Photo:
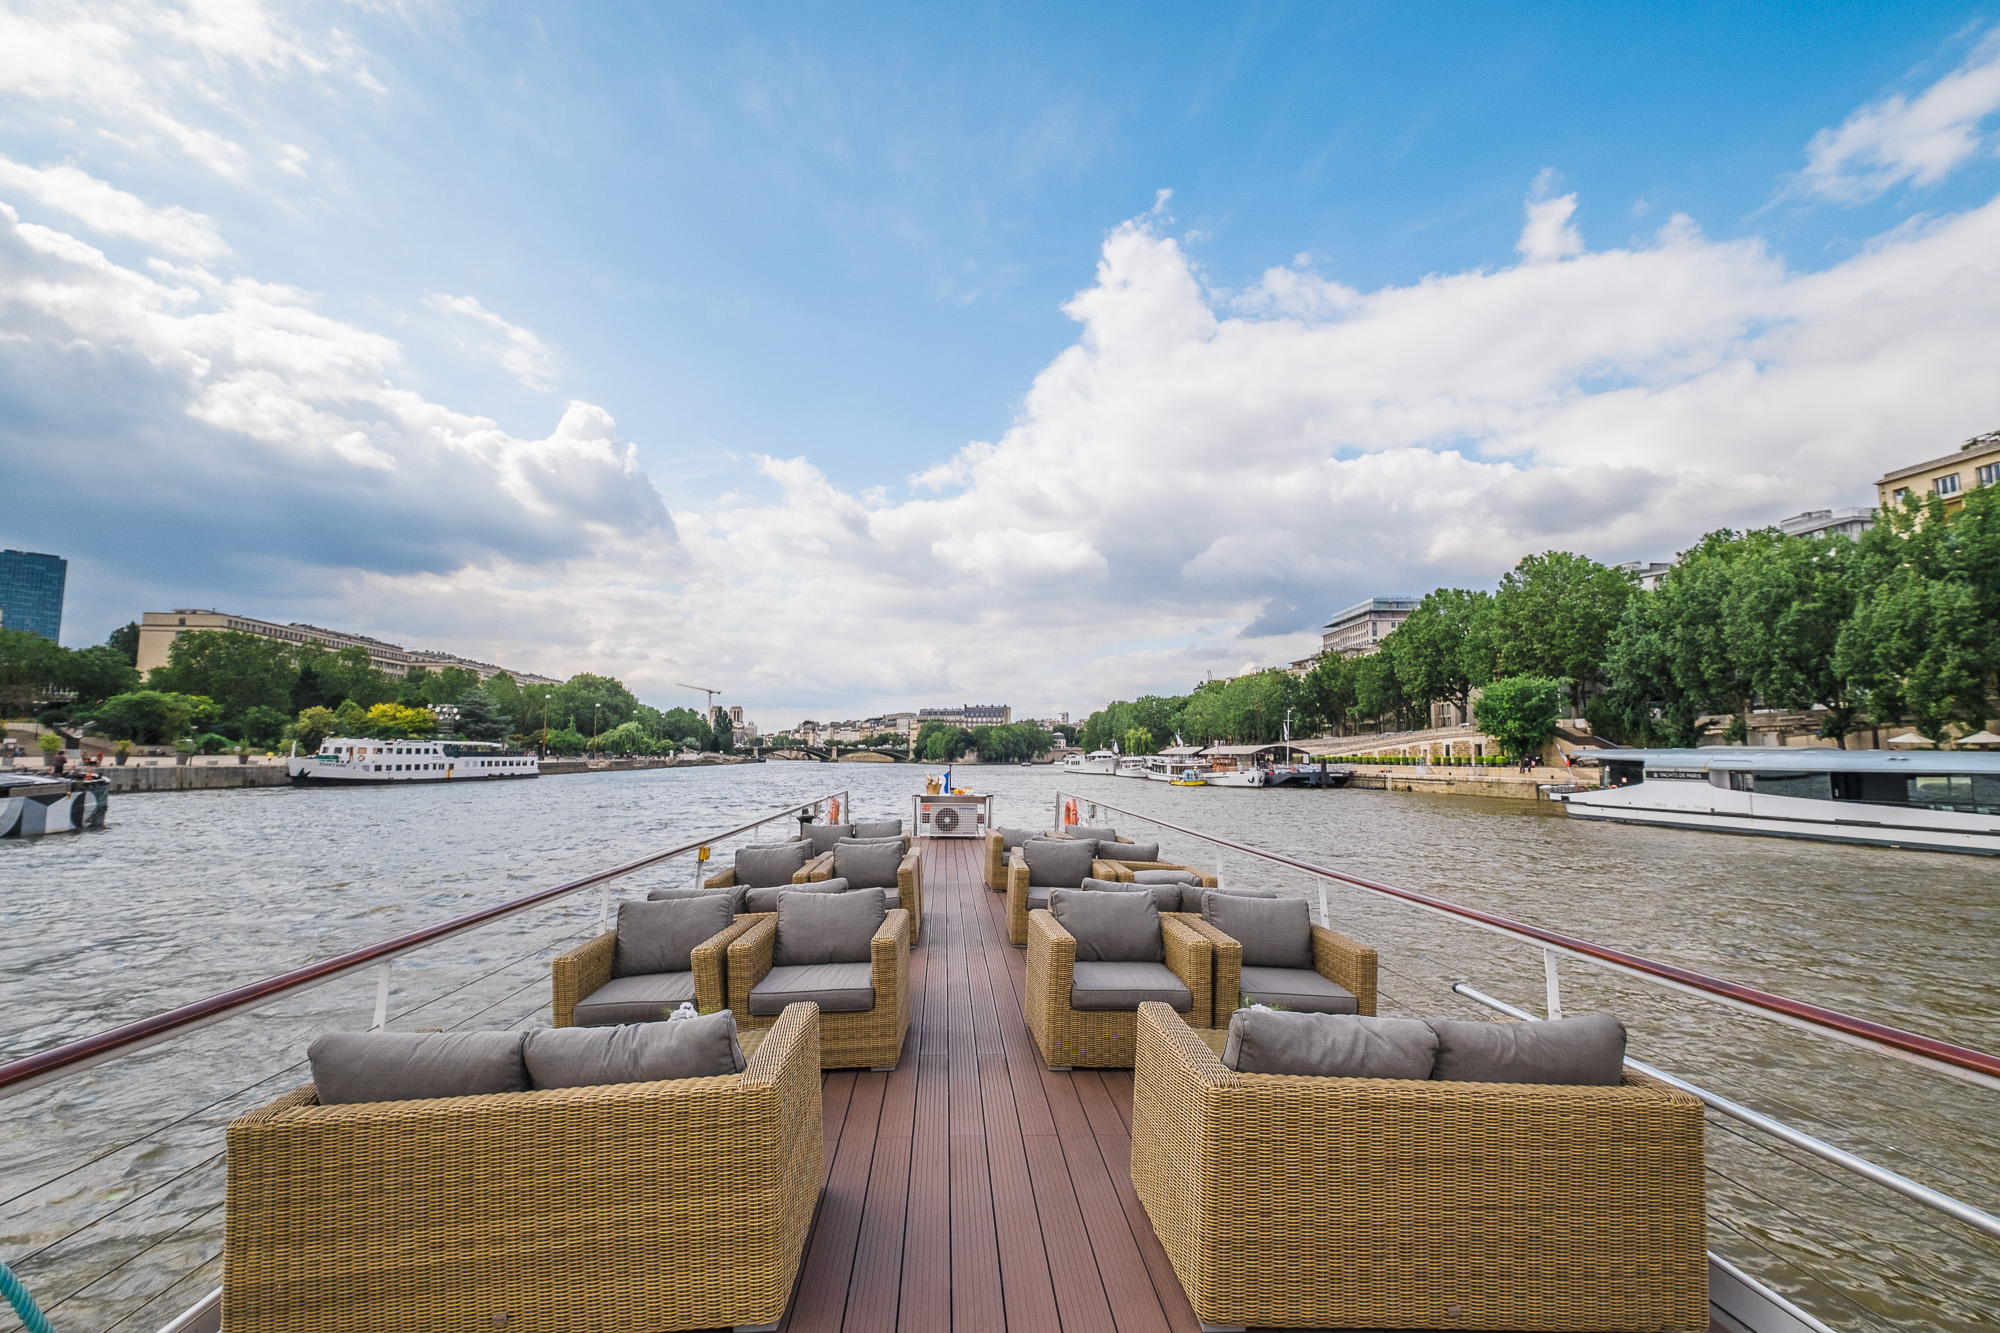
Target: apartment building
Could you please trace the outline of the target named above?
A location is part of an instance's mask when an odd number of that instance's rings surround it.
[[[140,624],[137,666],[143,673],[167,662],[170,644],[182,634],[203,630],[232,631],[298,644],[317,642],[332,652],[356,646],[367,652],[372,664],[393,678],[404,678],[414,666],[437,672],[448,666],[476,671],[483,681],[507,669],[446,653],[408,649],[373,638],[295,622],[283,624],[206,609],[178,609],[170,612],[144,612]],[[518,684],[559,685],[563,681],[533,673],[506,671]]]
[[[1879,504],[1883,507],[1901,507],[1907,498],[1913,497],[1922,503],[1934,495],[1942,500],[1948,511],[1963,507],[1965,494],[1976,488],[2000,483],[2000,430],[1968,439],[1956,452],[1889,472],[1876,483]]]

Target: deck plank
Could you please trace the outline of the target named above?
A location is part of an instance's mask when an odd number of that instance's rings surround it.
[[[806,1252],[787,1327],[797,1333],[839,1333],[843,1323],[876,1140],[876,1128],[886,1080],[881,1073],[866,1073],[856,1076],[844,1118],[843,1130],[833,1152],[816,1222]]]

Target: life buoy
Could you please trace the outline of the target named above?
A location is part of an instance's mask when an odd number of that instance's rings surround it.
[[[840,811],[841,807],[839,798],[830,798],[828,822],[831,824],[840,822]]]
[[[1079,822],[1076,801],[1072,798],[1065,805],[1065,824],[1071,826],[1077,825]]]

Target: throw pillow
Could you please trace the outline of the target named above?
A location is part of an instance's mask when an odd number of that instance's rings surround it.
[[[837,894],[846,892],[850,885],[844,879],[832,878],[827,880],[756,888],[746,891],[745,910],[754,913],[775,913],[780,894],[787,892]]]
[[[749,888],[739,884],[733,886],[715,889],[705,888],[676,887],[656,888],[649,891],[646,898],[650,901],[658,901],[708,896],[725,896],[731,903],[732,915],[746,910],[744,905]]]
[[[841,846],[894,846],[900,848],[904,846],[904,839],[898,835],[890,837],[864,838],[856,837],[839,839],[836,845],[836,850]]]
[[[1431,1077],[1441,1080],[1556,1085],[1614,1086],[1622,1083],[1626,1031],[1621,1021],[1605,1011],[1543,1022],[1509,1022],[1429,1020],[1438,1040],[1437,1058]]]
[[[1094,843],[1039,839],[1023,842],[1021,851],[1028,868],[1030,886],[1056,888],[1077,888],[1091,872],[1091,863],[1094,859]]]
[[[1093,840],[1116,841],[1116,834],[1114,828],[1077,825],[1068,825],[1058,828],[1057,832],[1082,840]]]
[[[898,888],[898,869],[905,855],[899,839],[892,843],[869,845],[853,845],[843,842],[834,848],[834,876],[846,879],[852,888]]]
[[[623,902],[619,904],[613,972],[613,978],[690,971],[692,950],[730,925],[734,916],[731,900],[720,893],[685,898]]]
[[[836,894],[807,894],[782,890],[778,897],[774,966],[872,962],[871,941],[886,917],[885,895],[880,888],[864,888]]]
[[[1197,877],[1197,883],[1182,886],[1182,911],[1200,913],[1203,908],[1203,895],[1210,892],[1219,892],[1241,897],[1270,899],[1280,897],[1275,891],[1265,889],[1229,888],[1207,889],[1201,886]]]
[[[742,1072],[746,1063],[739,1043],[734,1012],[724,1010],[698,1018],[613,1026],[538,1029],[527,1034],[523,1055],[532,1086],[537,1089],[584,1087],[728,1075]]]
[[[855,829],[854,824],[814,824],[802,826],[801,833],[812,849],[812,855],[816,857],[832,849],[840,838],[853,836]]]
[[[1243,1008],[1232,1014],[1222,1063],[1241,1073],[1407,1079],[1429,1079],[1440,1040],[1424,1021],[1251,1009]]]
[[[1002,840],[1003,851],[1011,851],[1030,839],[1045,836],[1037,830],[1007,828],[990,829],[991,833],[998,834]]]
[[[1243,966],[1308,969],[1313,967],[1310,909],[1304,898],[1259,898],[1208,890],[1202,896],[1202,916],[1211,926],[1241,943]]]
[[[309,1044],[308,1056],[321,1105],[478,1095],[524,1091],[529,1087],[521,1055],[525,1032],[408,1033],[379,1031],[325,1034]]]
[[[734,856],[735,883],[751,888],[785,884],[817,854],[809,843],[795,842],[768,849],[740,848]]]
[[[1157,842],[1149,844],[1124,843],[1107,840],[1097,840],[1096,851],[1099,859],[1114,860],[1124,862],[1156,862],[1160,860],[1160,846]]]
[[[1150,891],[1126,892],[1053,889],[1049,895],[1049,910],[1059,924],[1076,939],[1076,961],[1105,962],[1162,962],[1165,958],[1158,910]]]
[[[1151,895],[1159,912],[1181,912],[1181,885],[1143,885],[1090,878],[1086,878],[1080,887],[1084,891],[1135,892],[1146,892]]]
[[[857,822],[854,826],[854,837],[866,839],[892,837],[900,839],[903,833],[903,824],[901,818],[892,820],[869,822]]]
[[[1148,869],[1133,872],[1135,882],[1145,884],[1156,885],[1171,884],[1200,886],[1202,882],[1201,876],[1195,872],[1183,870],[1161,869]]]

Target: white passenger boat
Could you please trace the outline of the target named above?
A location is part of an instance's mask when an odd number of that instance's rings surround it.
[[[422,739],[337,738],[327,738],[317,752],[306,755],[292,754],[287,761],[291,782],[302,785],[409,783],[539,777],[539,760],[535,755],[511,750],[500,743]]]
[[[1074,774],[1097,774],[1110,775],[1116,773],[1119,756],[1113,750],[1097,750],[1086,755],[1075,754],[1067,755],[1060,766],[1067,772]]]
[[[1118,757],[1113,775],[1121,777],[1143,779],[1148,776],[1149,765],[1154,757],[1148,756],[1131,755]]]
[[[2000,755],[1948,752],[1845,751],[1819,748],[1781,750],[1718,746],[1704,749],[1610,750],[1575,756],[1578,763],[1603,765],[1603,787],[1559,794],[1569,815],[1576,818],[2000,856]]]
[[[1240,767],[1229,769],[1214,769],[1203,774],[1205,785],[1220,787],[1261,787],[1265,785],[1267,774],[1259,767]]]

